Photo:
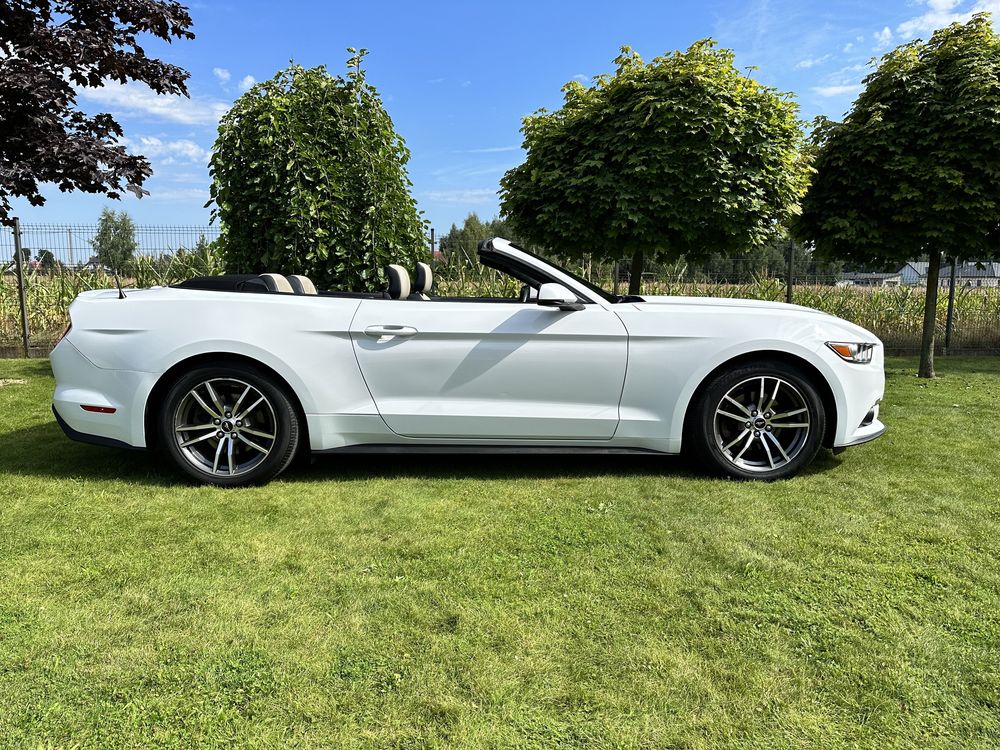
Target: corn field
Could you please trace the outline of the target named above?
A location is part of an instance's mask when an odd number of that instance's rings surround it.
[[[794,303],[831,313],[865,327],[880,337],[890,351],[916,351],[920,344],[925,288],[904,286],[888,287],[837,286],[834,276],[817,283],[797,283],[793,291]],[[86,290],[115,288],[115,278],[102,269],[68,265],[65,251],[55,254],[60,263],[45,270],[36,264],[26,273],[26,295],[31,345],[42,349],[51,346],[68,324],[68,307],[76,296]],[[222,262],[213,243],[204,243],[205,228],[190,228],[179,238],[175,230],[158,228],[155,233],[140,237],[140,251],[130,263],[127,278],[120,279],[126,288],[173,284],[195,276],[223,274]],[[764,269],[744,284],[724,281],[692,281],[683,264],[656,267],[643,277],[642,293],[648,295],[678,295],[777,300],[785,300],[785,279],[774,276],[774,269]],[[956,288],[952,337],[952,351],[1000,351],[1000,288]],[[518,282],[478,263],[474,251],[435,264],[435,294],[446,296],[511,297],[518,295]],[[16,351],[21,342],[20,311],[15,277],[10,270],[0,275],[0,349]],[[615,265],[583,262],[569,265],[570,269],[610,291],[615,289]],[[947,307],[947,290],[942,288],[938,303],[938,345],[943,344]],[[628,284],[619,278],[618,291],[624,292]],[[11,262],[0,257],[0,271]],[[0,246],[0,256],[13,257]],[[66,228],[58,228],[62,237]]]

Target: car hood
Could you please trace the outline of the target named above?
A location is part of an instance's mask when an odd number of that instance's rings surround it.
[[[661,305],[719,307],[746,308],[773,310],[788,312],[796,311],[820,315],[828,315],[830,314],[811,308],[782,302],[763,300],[715,297],[667,296],[654,296],[643,296],[644,303],[636,303],[640,308],[645,304]]]
[[[877,343],[879,339],[874,334],[860,326],[826,312],[804,306],[775,301],[731,298],[671,296],[643,296],[643,302],[633,303],[638,310],[660,310],[671,307],[692,310],[702,309],[714,312],[722,312],[727,309],[731,310],[736,314],[744,315],[759,312],[814,320],[818,326],[829,328],[830,336],[839,336],[846,340]]]

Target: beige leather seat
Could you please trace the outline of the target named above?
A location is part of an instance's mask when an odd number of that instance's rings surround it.
[[[265,285],[268,291],[289,294],[293,294],[294,290],[289,282],[283,275],[272,273],[268,273],[257,276]]]
[[[429,300],[429,293],[431,290],[433,282],[433,273],[428,263],[418,262],[416,265],[413,289],[409,297],[410,299]]]
[[[410,281],[408,272],[402,266],[395,264],[391,264],[387,267],[388,287],[386,293],[387,299],[404,300],[408,298],[410,294]]]
[[[287,279],[294,293],[298,295],[318,295],[317,289],[311,280],[307,277],[300,275],[290,275]]]

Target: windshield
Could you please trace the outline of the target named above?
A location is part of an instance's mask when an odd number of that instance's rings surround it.
[[[560,266],[549,259],[543,257],[517,244],[509,243],[512,247],[532,257],[542,261],[549,266],[568,276],[578,283],[606,301],[614,304],[625,302],[643,301],[642,298],[632,295],[615,295],[608,292],[588,280],[569,270]]]

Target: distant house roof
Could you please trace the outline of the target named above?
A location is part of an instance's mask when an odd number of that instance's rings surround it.
[[[901,274],[898,272],[846,272],[841,275],[846,280],[860,281],[863,280],[884,280],[898,278]]]
[[[1000,261],[966,261],[958,264],[956,268],[956,276],[964,278],[1000,278]],[[927,261],[910,261],[900,269],[900,274],[908,267],[912,268],[920,277],[926,277],[929,265]],[[943,264],[940,271],[941,277],[950,276],[951,270],[951,264]]]

